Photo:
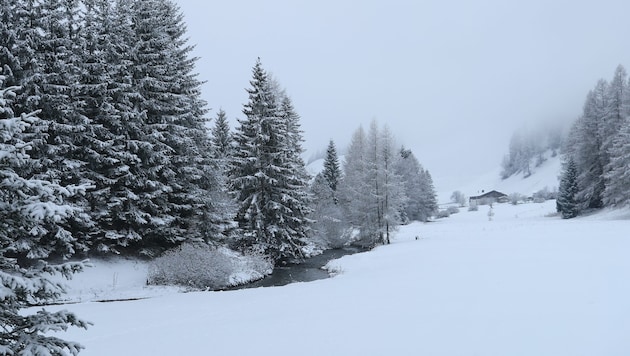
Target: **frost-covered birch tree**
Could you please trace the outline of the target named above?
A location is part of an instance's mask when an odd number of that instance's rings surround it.
[[[361,127],[355,132],[345,157],[343,181],[340,185],[339,197],[349,223],[358,230],[360,243],[370,246],[389,242],[389,234],[400,222],[400,213],[405,200],[404,184],[396,170],[398,156],[394,147],[394,139],[387,128],[381,129],[376,121],[372,121],[367,134]]]

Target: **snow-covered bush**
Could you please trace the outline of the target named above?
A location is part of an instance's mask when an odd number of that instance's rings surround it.
[[[458,204],[460,207],[464,207],[466,205],[467,197],[460,191],[454,191],[451,196],[451,202]]]
[[[472,201],[471,201],[468,208],[468,211],[478,211],[478,205],[476,201],[476,200]]]
[[[450,215],[454,214],[459,213],[459,208],[458,208],[454,206],[449,206],[447,209],[448,214]]]
[[[525,201],[526,197],[523,195],[519,193],[511,193],[508,197],[509,201],[512,205],[516,205],[520,203],[518,202],[522,202]]]
[[[217,248],[204,244],[185,243],[178,247],[170,250],[151,262],[147,280],[148,284],[161,285],[179,285],[199,289],[210,289],[214,290],[245,283],[261,278],[270,273],[273,267],[270,261],[255,255],[244,256],[226,248]]]
[[[534,193],[532,196],[534,203],[541,203],[547,200],[556,199],[558,194],[556,190],[551,191],[546,187]]]
[[[436,214],[436,218],[448,218],[450,215],[451,214],[447,211],[449,210],[441,210]]]

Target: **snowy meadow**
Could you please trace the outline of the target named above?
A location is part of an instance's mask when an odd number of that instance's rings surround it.
[[[593,215],[565,221],[554,215],[555,201],[540,204],[494,204],[492,221],[488,217],[488,206],[481,206],[478,211],[464,211],[431,223],[415,223],[401,227],[390,245],[330,262],[327,267],[335,274],[334,278],[284,286],[233,291],[185,293],[164,289],[147,299],[104,303],[92,302],[50,307],[55,310],[67,309],[94,323],[88,330],[72,329],[62,337],[82,343],[86,348],[81,355],[182,355],[189,354],[248,355],[627,355],[630,350],[630,302],[630,287],[627,281],[630,270],[628,231],[630,215],[619,211],[606,211]],[[143,288],[139,277],[136,282],[121,283],[110,291],[109,297],[129,297],[126,291]],[[128,264],[129,272],[119,271],[119,275],[138,276],[137,267]],[[98,264],[85,275],[100,273]],[[111,275],[103,283],[111,284]]]

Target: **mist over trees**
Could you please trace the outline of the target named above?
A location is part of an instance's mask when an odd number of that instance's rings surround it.
[[[616,69],[610,82],[601,79],[588,94],[585,101],[582,114],[572,126],[563,149],[565,161],[563,168],[561,186],[564,181],[565,187],[570,187],[568,197],[574,196],[570,204],[559,203],[558,210],[565,217],[572,217],[581,212],[604,207],[624,207],[630,205],[630,197],[628,193],[630,186],[629,152],[630,142],[630,93],[627,73],[624,67],[620,65]],[[571,183],[574,179],[576,184],[574,194]]]
[[[539,167],[547,159],[546,154],[551,151],[551,157],[555,157],[561,149],[563,140],[563,127],[560,125],[550,125],[535,129],[522,128],[514,132],[510,140],[509,147],[509,152],[504,158],[501,165],[502,169],[501,173],[501,177],[505,179],[513,175],[521,173],[524,177],[528,177],[532,174],[536,167]]]

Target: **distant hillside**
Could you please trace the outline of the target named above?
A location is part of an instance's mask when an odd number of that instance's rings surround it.
[[[473,178],[461,186],[454,189],[460,191],[469,197],[479,195],[492,190],[496,190],[506,194],[517,193],[529,196],[538,191],[545,188],[551,191],[557,190],[558,184],[558,179],[561,169],[561,159],[559,154],[552,158],[551,150],[544,154],[545,161],[542,164],[531,171],[531,175],[526,178],[523,172],[517,173],[505,179],[501,178],[502,167],[499,167],[481,176]],[[450,201],[450,197],[453,191],[444,191],[438,193],[439,203],[445,203]]]

